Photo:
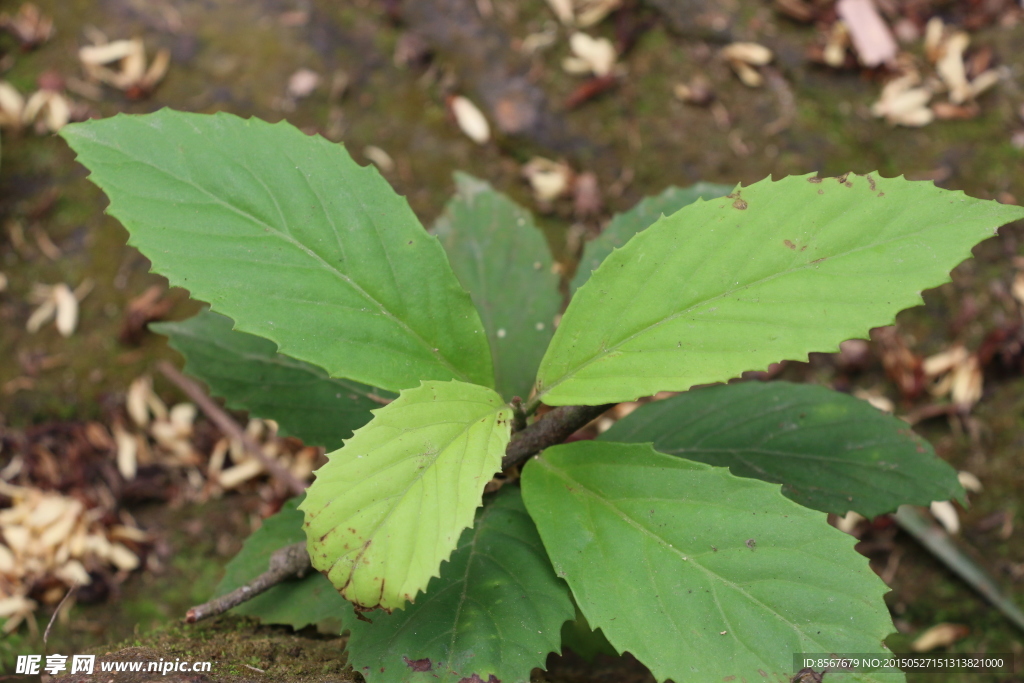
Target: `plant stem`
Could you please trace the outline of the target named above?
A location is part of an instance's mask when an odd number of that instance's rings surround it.
[[[535,396],[535,397],[527,401],[524,407],[524,411],[527,417],[532,416],[537,410],[541,403],[539,396]]]
[[[512,434],[521,431],[527,427],[527,415],[523,407],[522,399],[518,396],[514,396],[510,403],[513,413]]]
[[[570,435],[616,404],[606,404],[597,406],[563,406],[553,409],[539,420],[516,434],[507,447],[502,463],[503,469],[519,464],[547,447],[561,443]]]
[[[506,448],[506,453],[502,461],[502,468],[505,469],[521,463],[545,448],[563,442],[567,437],[616,404],[607,404],[596,406],[561,406],[552,410],[535,423],[515,433],[513,439]],[[280,548],[271,555],[268,570],[246,584],[225,595],[189,609],[185,619],[188,624],[221,614],[290,578],[303,576],[312,568],[305,541]]]
[[[276,550],[270,557],[268,570],[246,584],[225,595],[221,596],[201,605],[189,608],[185,620],[188,624],[221,614],[284,581],[294,577],[301,578],[312,567],[305,542],[299,542]]]

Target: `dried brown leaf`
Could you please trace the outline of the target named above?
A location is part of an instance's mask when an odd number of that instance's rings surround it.
[[[970,633],[970,629],[964,625],[948,623],[939,623],[926,630],[912,642],[911,649],[915,652],[926,652],[953,644]]]

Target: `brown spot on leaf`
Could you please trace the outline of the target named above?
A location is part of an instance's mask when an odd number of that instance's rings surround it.
[[[485,683],[478,674],[475,673],[471,676],[462,678],[458,683]],[[502,683],[492,673],[487,680],[486,683]]]
[[[827,257],[824,257],[817,259],[810,262],[812,264],[818,263],[823,261],[827,259]]]
[[[822,178],[817,176],[806,179],[808,182],[817,184],[822,182]]]
[[[822,189],[820,189],[817,191],[819,195],[823,195],[824,194],[824,190]]]
[[[837,182],[841,184],[846,184],[848,177],[849,173],[846,173],[836,178]]]
[[[745,545],[752,550],[754,550],[756,546],[756,542],[755,539],[751,538],[751,539],[746,540]]]
[[[432,661],[428,658],[424,658],[415,660],[411,660],[407,657],[402,656],[406,665],[415,672],[424,672],[432,670]]]
[[[883,192],[879,192],[877,196],[880,197],[884,197],[885,195],[885,193]]]
[[[875,191],[876,189],[876,185],[875,181],[870,175],[866,175],[865,177],[869,185],[871,191]]]
[[[852,182],[850,181],[846,181],[845,183],[844,181],[844,186],[848,188],[852,188],[853,186]]]
[[[732,205],[733,207],[739,210],[745,210],[748,206],[747,202],[742,199],[736,198]]]
[[[792,250],[796,250],[796,245],[791,241],[787,238],[784,242],[785,246]]]
[[[736,675],[731,675],[730,676],[726,676],[721,680],[725,683],[728,683],[736,679]]]

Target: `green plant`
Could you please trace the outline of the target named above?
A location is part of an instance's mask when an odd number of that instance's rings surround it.
[[[1024,211],[918,183],[876,176],[792,177],[733,189],[713,185],[667,192],[620,216],[586,248],[568,307],[553,330],[562,301],[546,245],[527,212],[479,180],[457,174],[458,191],[431,236],[374,169],[357,166],[342,148],[283,124],[164,111],[71,125],[62,132],[154,268],[219,311],[156,327],[186,356],[187,368],[235,407],[278,420],[283,432],[335,449],[297,510],[293,502],[252,537],[229,568],[224,591],[261,572],[271,551],[305,537],[317,575],[277,586],[239,610],[296,627],[333,618],[336,628],[350,630],[350,662],[370,680],[525,681],[563,641],[632,652],[662,681],[777,680],[793,675],[794,652],[881,653],[892,624],[882,597],[886,587],[821,512],[876,514],[963,495],[954,472],[901,422],[847,396],[812,386],[749,383],[688,390],[812,351],[829,351],[919,302],[921,290],[941,284],[973,245]],[[664,391],[686,393],[641,407],[595,441],[559,443],[609,405]],[[521,481],[484,496],[484,487],[498,471],[523,464]],[[902,674],[859,673],[849,680],[902,681]]]

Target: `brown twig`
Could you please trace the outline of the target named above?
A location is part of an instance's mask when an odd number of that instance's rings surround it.
[[[285,484],[294,495],[301,495],[306,491],[306,485],[278,462],[268,457],[256,442],[247,435],[244,431],[231,417],[203,392],[197,384],[183,375],[167,361],[162,361],[156,365],[160,372],[175,384],[199,406],[207,416],[225,435],[240,442],[248,454],[256,458],[271,475]]]
[[[513,441],[508,445],[502,463],[503,469],[520,463],[549,446],[563,442],[566,438],[613,406],[614,404],[596,406],[564,406],[553,409],[532,425],[515,433]],[[278,584],[293,577],[301,577],[312,567],[304,541],[276,550],[271,556],[268,570],[247,584],[236,589],[232,592],[190,609],[186,616],[186,623],[192,623],[221,614]],[[174,368],[161,363],[158,368],[178,385],[204,409],[214,422],[220,423],[214,415],[224,412],[215,406],[217,413],[210,413],[204,403],[213,403],[191,381],[183,377]],[[222,432],[237,435],[221,425]],[[235,430],[241,433],[240,427],[234,425]],[[517,410],[522,411],[520,401]]]
[[[44,632],[43,637],[44,646],[46,645],[52,628],[58,616],[65,604],[73,595],[80,586],[76,583],[71,586],[54,611]]]
[[[225,595],[221,596],[201,605],[189,609],[184,620],[188,623],[194,623],[207,618],[219,615],[284,581],[294,577],[301,578],[312,567],[305,542],[299,542],[276,550],[270,557],[268,570],[246,584]]]
[[[609,409],[616,404],[607,404],[596,406],[562,406],[554,409],[533,424],[516,434],[514,439],[508,444],[502,463],[503,470],[518,464],[547,447],[561,443],[570,435]]]

